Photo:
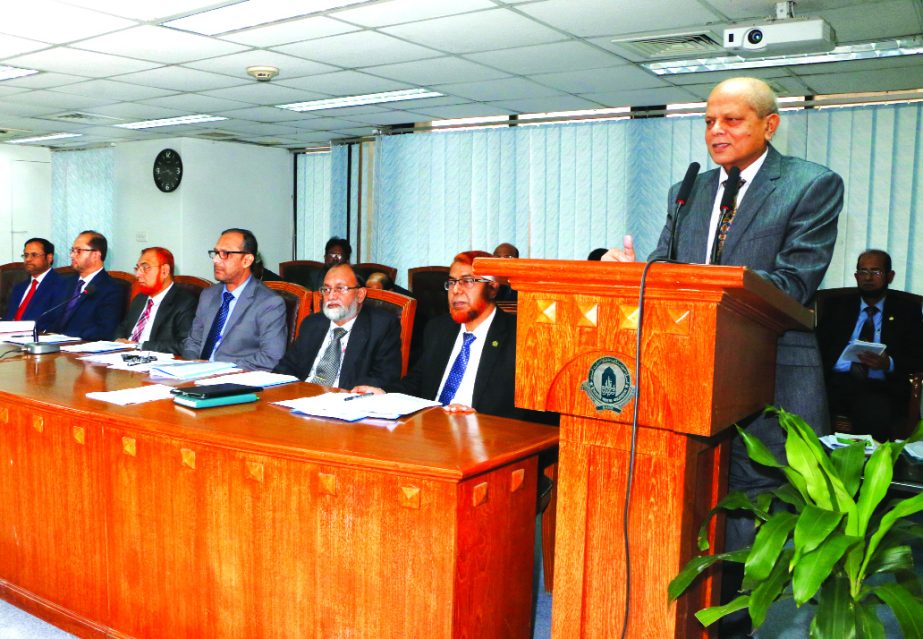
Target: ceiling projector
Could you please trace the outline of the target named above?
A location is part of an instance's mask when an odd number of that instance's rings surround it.
[[[768,21],[761,24],[744,24],[732,25],[724,30],[723,47],[730,52],[742,56],[764,56],[821,52],[830,51],[836,46],[836,35],[829,23],[819,18],[794,18],[782,20]]]

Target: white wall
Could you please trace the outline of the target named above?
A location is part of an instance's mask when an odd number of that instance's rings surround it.
[[[50,238],[51,230],[51,184],[50,151],[45,148],[0,144],[0,263],[19,261],[24,240],[36,236]],[[58,265],[62,263],[60,256],[56,256]]]
[[[119,144],[115,150],[117,196],[115,231],[110,239],[111,257],[109,268],[117,270],[131,270],[142,248],[157,245],[170,249],[177,260],[177,273],[212,278],[212,265],[205,252],[213,247],[221,230],[230,227],[249,228],[255,235],[267,265],[275,271],[279,262],[292,259],[292,233],[293,157],[288,151],[238,143],[218,142],[188,138],[175,138]],[[152,169],[155,156],[164,148],[175,149],[182,158],[184,174],[180,187],[172,193],[161,193],[153,182]]]

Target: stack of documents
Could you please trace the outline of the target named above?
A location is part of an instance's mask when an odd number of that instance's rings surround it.
[[[129,344],[111,341],[95,341],[79,344],[62,346],[60,351],[74,353],[104,353],[122,350],[134,349],[136,347],[132,344]]]
[[[198,380],[194,383],[199,386],[212,385],[227,383],[233,383],[241,385],[263,388],[285,384],[300,381],[296,376],[260,371],[245,372],[227,375],[222,375],[206,379]]]
[[[356,421],[367,418],[395,420],[401,417],[432,406],[441,406],[438,402],[398,393],[390,393],[378,395],[372,395],[348,393],[326,393],[321,395],[274,402],[284,407],[292,409],[293,413],[307,416],[331,418],[347,421]]]
[[[0,341],[10,341],[11,338],[24,337],[28,337],[30,342],[33,334],[35,323],[34,321],[0,321]]]
[[[238,371],[234,363],[226,362],[191,361],[179,361],[159,364],[150,368],[150,374],[152,378],[163,378],[177,380],[190,380],[195,378],[231,372]]]

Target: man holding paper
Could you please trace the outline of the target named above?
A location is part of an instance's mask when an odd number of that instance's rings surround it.
[[[890,439],[902,420],[906,419],[910,392],[908,373],[919,368],[923,359],[923,327],[920,304],[886,295],[895,275],[889,255],[885,251],[871,249],[864,252],[858,258],[855,276],[857,287],[856,295],[834,300],[821,318],[817,330],[826,376],[828,398],[831,416],[848,417],[856,434],[869,434],[879,441]]]

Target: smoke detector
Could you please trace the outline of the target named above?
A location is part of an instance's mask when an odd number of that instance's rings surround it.
[[[259,82],[268,82],[279,74],[279,70],[277,67],[269,66],[251,66],[246,68],[247,74],[254,78]]]

